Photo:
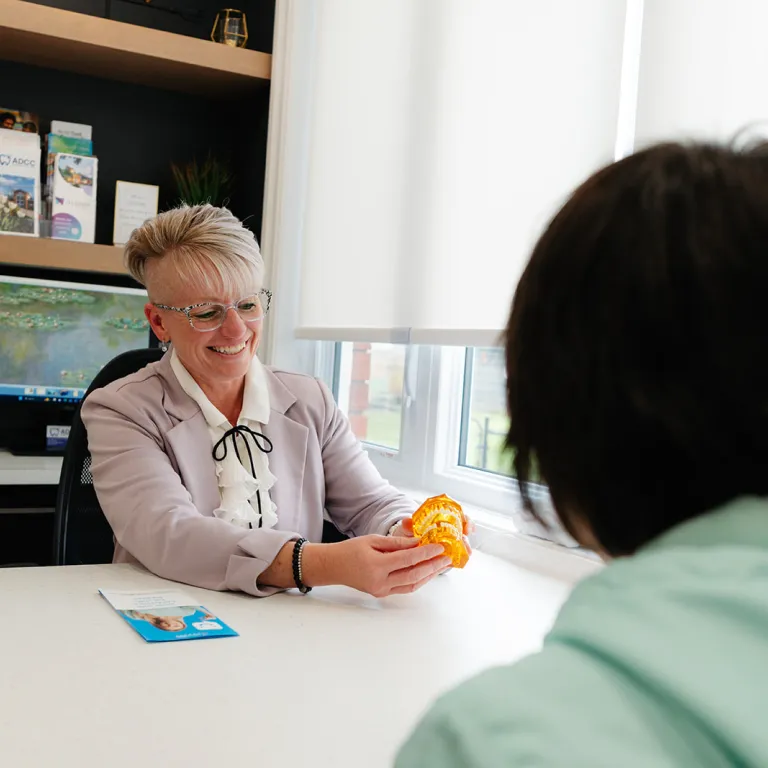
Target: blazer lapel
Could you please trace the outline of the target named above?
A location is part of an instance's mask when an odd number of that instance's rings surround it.
[[[269,368],[265,367],[264,371],[266,376],[270,400],[270,419],[264,430],[274,446],[269,456],[270,470],[277,480],[270,493],[277,507],[278,529],[299,530],[299,521],[302,517],[303,490],[309,431],[307,427],[291,419],[287,413],[296,401],[295,397]]]
[[[164,408],[173,419],[179,422],[166,433],[166,442],[177,470],[195,505],[202,515],[211,516],[213,512],[220,504],[220,497],[214,462],[211,453],[211,440],[205,419],[197,403],[184,392],[170,366],[171,351],[168,351],[157,364],[157,372],[164,381],[163,402]]]
[[[189,419],[180,422],[166,434],[166,441],[175,459],[176,467],[199,512],[209,517],[220,504],[220,497],[214,461],[212,457],[211,439],[202,412],[198,409],[196,414]]]
[[[300,519],[308,439],[308,428],[291,420],[285,415],[272,410],[269,422],[265,427],[265,432],[273,444],[273,449],[269,456],[269,467],[276,480],[270,492],[273,500],[277,506],[278,528],[285,530],[300,530],[296,527]]]

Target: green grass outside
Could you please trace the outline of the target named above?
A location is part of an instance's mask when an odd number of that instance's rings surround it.
[[[504,443],[509,425],[507,417],[498,413],[478,413],[474,412],[470,421],[465,466],[478,468],[512,477],[512,456],[503,451]],[[488,418],[489,433],[485,450],[483,448],[483,433],[486,418]],[[485,451],[485,467],[483,465],[483,456]]]
[[[401,412],[379,409],[371,409],[366,412],[368,424],[366,442],[386,447],[395,450],[399,450],[400,444],[401,420]]]
[[[512,457],[502,451],[508,423],[507,418],[498,414],[474,414],[470,424],[466,461],[464,465],[510,476],[512,472]],[[400,448],[401,411],[372,409],[367,412],[368,426],[366,442],[396,450]],[[483,467],[482,428],[486,415],[489,419],[489,427],[492,433],[488,437],[485,468]]]

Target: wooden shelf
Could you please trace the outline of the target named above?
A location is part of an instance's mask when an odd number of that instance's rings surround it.
[[[72,242],[60,240],[9,235],[0,235],[0,270],[3,264],[24,265],[117,274],[128,274],[123,264],[123,251],[121,247]]]
[[[18,62],[195,94],[217,96],[247,91],[270,79],[271,55],[255,51],[235,48],[207,41],[18,0],[0,0],[0,58]]]

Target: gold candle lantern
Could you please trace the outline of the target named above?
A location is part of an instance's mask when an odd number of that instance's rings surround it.
[[[211,33],[211,40],[215,42],[224,44],[233,47],[245,47],[248,37],[246,17],[245,13],[239,10],[229,8],[218,10]]]

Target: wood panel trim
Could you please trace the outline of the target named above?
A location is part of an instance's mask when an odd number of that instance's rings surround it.
[[[123,81],[187,92],[213,95],[246,90],[270,79],[271,55],[257,51],[229,47],[209,41],[40,5],[22,0],[0,0],[0,55],[3,59]]]
[[[3,264],[23,265],[116,274],[129,274],[123,264],[123,247],[74,242],[59,240],[9,235],[0,235],[0,270]]]

